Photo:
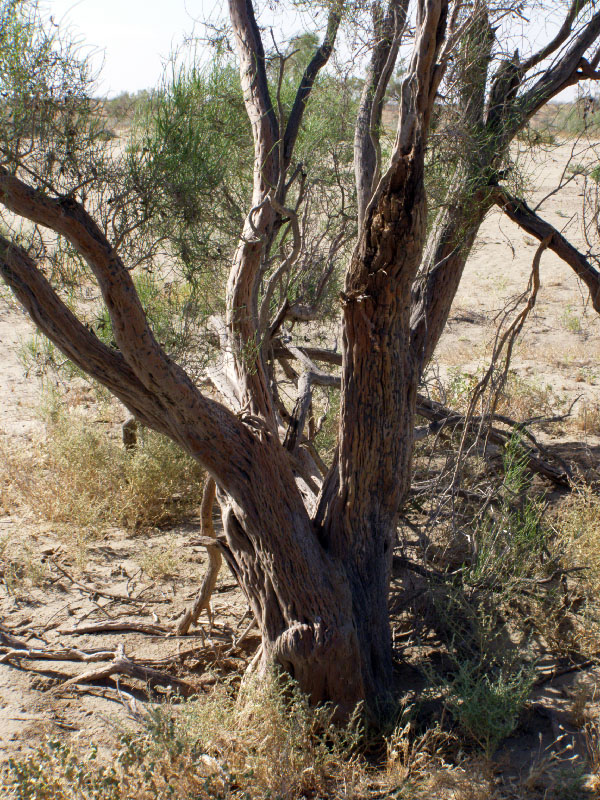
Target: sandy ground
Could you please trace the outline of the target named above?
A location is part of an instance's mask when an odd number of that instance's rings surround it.
[[[528,416],[527,405],[531,402],[531,413],[562,414],[571,409],[571,417],[547,435],[541,432],[540,438],[565,457],[574,457],[586,480],[598,480],[600,459],[600,319],[589,302],[587,290],[569,266],[548,249],[542,256],[540,267],[540,288],[535,306],[526,323],[511,362],[517,393],[521,393],[524,416]],[[508,303],[526,290],[538,243],[495,208],[484,221],[457,294],[446,330],[439,344],[432,373],[439,374],[444,381],[459,383],[462,375],[476,375],[487,363],[499,320]],[[590,163],[592,155],[579,144],[572,155],[573,144],[569,142],[520,164],[529,185],[537,187],[524,198],[533,208],[558,185],[570,157],[576,163]],[[585,178],[577,177],[557,193],[547,198],[537,212],[583,252],[587,250],[582,228],[581,212]],[[510,316],[511,322],[521,309],[522,303]]]
[[[29,648],[70,648],[115,650],[121,644],[127,656],[175,675],[182,671],[198,690],[207,683],[207,673],[242,667],[258,643],[251,633],[231,655],[223,655],[246,628],[249,621],[243,617],[246,607],[228,572],[222,571],[212,605],[216,624],[211,629],[204,614],[204,629],[185,638],[129,632],[67,635],[63,631],[80,625],[103,622],[146,622],[172,632],[177,618],[193,599],[204,569],[205,549],[192,543],[200,528],[197,520],[171,530],[146,533],[142,539],[115,528],[100,541],[88,543],[85,565],[77,564],[76,550],[47,523],[35,521],[25,510],[8,512],[0,506],[0,543],[25,540],[42,555],[51,580],[42,587],[26,587],[26,591],[8,591],[5,583],[0,582],[0,636],[9,631]],[[101,688],[55,694],[51,690],[68,678],[102,664],[59,661],[0,662],[0,762],[26,751],[46,737],[98,742],[107,754],[118,733],[135,724],[125,699],[131,695],[146,701],[145,682],[134,680],[122,694]],[[34,447],[45,435],[39,408],[43,393],[40,379],[26,374],[19,354],[34,330],[27,317],[0,295],[0,443],[13,449]],[[184,570],[177,577],[152,580],[140,571],[139,556],[153,547],[157,552],[169,548],[183,554]],[[204,655],[185,656],[193,648]],[[0,548],[0,576],[4,570]],[[168,687],[159,689],[163,696]]]
[[[50,527],[14,510],[11,515],[0,507],[0,539],[13,539],[26,529],[29,540],[44,552],[53,583],[49,586],[29,591],[26,596],[11,594],[0,584],[0,625],[32,647],[116,648],[122,642],[127,655],[165,664],[174,675],[179,671],[199,686],[212,669],[228,667],[223,652],[243,629],[245,606],[224,570],[215,602],[217,626],[208,632],[184,639],[135,633],[66,634],[61,631],[84,623],[141,620],[172,630],[174,621],[194,594],[204,561],[203,549],[192,544],[199,527],[194,522],[140,540],[117,529],[90,547],[84,569],[74,563],[69,549]],[[586,303],[585,292],[568,266],[547,251],[542,257],[540,298],[512,362],[515,373],[533,392],[542,393],[557,412],[579,397],[574,414],[585,407],[592,410],[600,403],[600,319]],[[44,735],[99,741],[108,747],[119,726],[134,723],[113,689],[61,694],[50,691],[67,678],[88,669],[90,665],[73,662],[16,661],[0,664],[0,761],[27,749]],[[447,380],[475,372],[484,362],[499,314],[508,300],[526,287],[537,243],[497,212],[492,212],[482,227],[477,246],[470,259],[437,358],[437,371]],[[26,375],[18,353],[33,330],[27,319],[0,293],[0,440],[12,448],[31,447],[43,434],[43,424],[36,411],[40,403],[40,384],[35,375]],[[575,245],[584,245],[577,213],[581,205],[582,179],[578,179],[545,201],[539,213],[566,234]],[[152,582],[140,572],[136,557],[141,549],[168,543],[186,553],[186,573],[170,580]],[[545,720],[544,737],[552,739],[561,723],[560,698],[567,698],[576,678],[568,675],[539,691],[535,706]],[[527,165],[538,186],[530,200],[542,199],[559,181],[571,148],[567,144]],[[600,462],[600,441],[594,433],[568,423],[549,437],[559,447],[577,444],[579,457],[590,467]],[[206,655],[186,660],[180,653],[200,644]],[[253,648],[236,650],[237,667],[244,664]],[[143,698],[143,683],[134,683],[127,690]],[[530,748],[524,740],[513,748],[513,754],[521,747],[527,760]],[[532,748],[536,749],[539,725],[531,727]],[[144,597],[145,603],[126,601],[130,597]],[[585,680],[596,682],[596,674],[590,671]],[[105,594],[121,595],[121,601]]]

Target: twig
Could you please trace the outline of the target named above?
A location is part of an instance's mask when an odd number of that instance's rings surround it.
[[[240,645],[256,624],[256,621],[253,617],[240,636],[234,641],[229,649],[225,653],[226,656],[232,654]]]
[[[569,673],[581,670],[593,665],[595,663],[593,659],[588,659],[581,662],[563,667],[556,667],[547,672],[534,681],[533,686],[540,686],[556,678]]]
[[[122,621],[110,621],[104,622],[92,623],[88,625],[72,627],[73,628],[59,628],[58,632],[64,634],[74,634],[78,635],[87,634],[93,634],[107,632],[136,632],[151,635],[165,636],[169,634],[169,630],[161,626],[153,625],[147,623]]]
[[[131,597],[103,591],[87,585],[74,578],[55,560],[51,559],[52,564],[66,577],[74,584],[87,593],[118,601],[125,603],[139,603],[143,604],[150,603],[164,603],[171,602],[167,599],[141,599],[141,597]],[[140,594],[147,590],[147,586]]]

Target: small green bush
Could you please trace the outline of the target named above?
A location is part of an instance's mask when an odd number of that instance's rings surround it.
[[[458,723],[462,731],[482,747],[488,757],[492,756],[499,744],[515,730],[519,716],[530,694],[533,682],[533,671],[522,669],[515,672],[510,669],[500,670],[495,674],[482,673],[481,664],[466,662],[460,665],[458,673],[449,686],[446,706]]]

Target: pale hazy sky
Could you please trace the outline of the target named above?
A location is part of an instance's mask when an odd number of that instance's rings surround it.
[[[223,4],[214,0],[123,0],[44,0],[43,6],[60,26],[67,25],[75,36],[97,51],[98,65],[103,54],[104,60],[100,84],[101,92],[113,95],[125,90],[134,91],[155,86],[160,78],[163,63],[186,36],[192,33],[196,19],[216,15]]]
[[[107,95],[114,95],[124,91],[132,92],[156,86],[162,73],[164,63],[172,52],[195,30],[200,36],[204,31],[202,20],[216,21],[226,13],[227,5],[225,0],[42,0],[41,5],[57,22],[70,28],[72,34],[95,53],[95,63],[99,66],[103,62],[98,92]],[[535,41],[530,43],[537,48],[556,31],[556,18],[551,20],[552,14],[545,18],[543,14],[532,20]],[[298,21],[288,9],[286,15],[279,20],[286,30],[296,30]],[[570,99],[576,91],[571,89],[560,99]],[[276,6],[271,5],[270,17]]]

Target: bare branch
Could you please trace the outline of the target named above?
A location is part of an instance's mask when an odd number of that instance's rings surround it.
[[[571,267],[588,288],[593,307],[600,315],[600,273],[581,252],[568,242],[557,229],[537,215],[522,199],[514,197],[505,188],[499,187],[495,197],[495,201],[508,217],[515,222],[525,231],[540,241],[548,240],[548,247]]]
[[[169,433],[168,413],[157,397],[143,385],[120,353],[107,347],[81,322],[60,299],[33,261],[23,249],[0,237],[0,273],[17,298],[40,330],[76,365],[115,394],[145,425],[163,433]]]
[[[400,112],[398,132],[395,148],[395,156],[407,154],[418,139],[420,146],[425,146],[430,118],[436,93],[443,74],[437,61],[444,39],[448,9],[448,3],[429,0],[418,3],[417,26],[419,33],[412,55],[407,77],[403,80],[400,104]]]
[[[264,156],[275,147],[279,137],[278,124],[268,86],[265,54],[261,36],[256,20],[252,0],[229,0],[229,12],[236,39],[240,61],[240,75],[246,109],[252,125],[255,143],[260,142],[260,150],[255,154]]]
[[[525,120],[530,118],[541,107],[564,89],[589,77],[591,68],[584,58],[586,52],[600,35],[600,10],[593,15],[573,41],[564,54],[554,65],[544,72],[537,82],[527,91],[516,100],[516,108],[517,112],[513,124],[508,126],[511,132],[522,128],[523,122],[519,117],[524,116]]]
[[[332,53],[341,19],[341,10],[343,6],[343,0],[333,5],[329,13],[326,33],[323,41],[315,52],[302,77],[288,120],[283,138],[283,155],[284,169],[289,165],[306,106],[315,81],[320,71],[327,63]]]
[[[232,487],[246,470],[254,437],[241,421],[221,404],[202,395],[185,371],[165,354],[150,329],[130,274],[98,227],[81,205],[71,198],[52,199],[29,187],[0,167],[0,201],[13,212],[63,235],[87,261],[98,282],[111,319],[115,339],[124,362],[120,365],[115,354],[96,343],[89,332],[83,335],[81,324],[64,306],[33,264],[16,256],[14,248],[4,240],[5,259],[3,263],[3,273],[38,324],[69,358],[106,385],[143,421],[168,435],[201,463],[219,480]],[[68,325],[69,336],[75,335],[75,345],[62,339],[62,324]],[[241,456],[241,442],[246,452],[241,465],[231,456],[232,448]],[[120,369],[113,374],[110,370],[117,365]],[[10,262],[6,261],[6,254],[12,254]],[[129,369],[136,378],[133,383]]]
[[[289,254],[275,271],[269,280],[262,300],[259,319],[259,330],[262,335],[267,330],[268,324],[268,320],[272,298],[279,279],[290,270],[299,257],[301,250],[302,240],[297,212],[293,209],[290,209],[283,206],[273,197],[271,197],[271,204],[277,213],[289,219],[293,237],[293,243],[292,248]],[[264,344],[269,344],[266,340]]]
[[[304,346],[301,351],[312,361],[322,361],[337,366],[342,366],[342,354],[335,351],[314,347]],[[294,352],[300,349],[295,347],[293,353],[291,349],[278,338],[273,342],[274,350],[274,354],[276,358],[285,360],[295,358]]]
[[[50,229],[65,237],[88,263],[100,287],[111,321],[116,342],[124,358],[147,389],[166,399],[174,389],[179,393],[184,386],[191,397],[199,394],[186,373],[169,359],[157,342],[149,326],[131,276],[118,255],[94,221],[79,202],[70,197],[53,199],[30,187],[0,166],[0,201],[12,212]]]
[[[590,4],[591,0],[573,0],[561,27],[553,39],[536,53],[521,64],[521,68],[524,73],[536,66],[555,52],[569,37],[572,31],[574,22],[585,8]]]
[[[357,115],[354,142],[354,163],[357,191],[359,228],[362,224],[366,208],[379,178],[380,162],[379,133],[383,108],[383,99],[396,62],[401,36],[405,24],[408,5],[408,0],[390,0],[386,14],[378,5],[374,12],[374,23],[376,39]]]

